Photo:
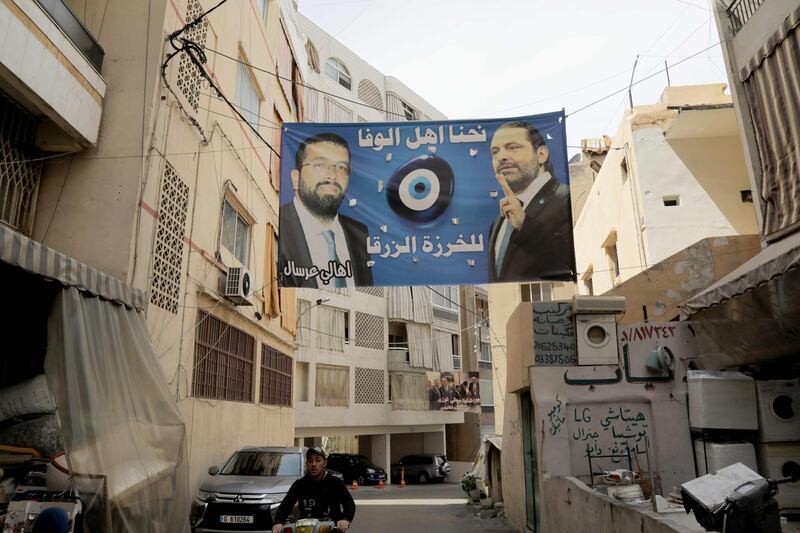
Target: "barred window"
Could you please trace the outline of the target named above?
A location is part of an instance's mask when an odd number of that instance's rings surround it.
[[[36,200],[42,169],[42,161],[30,161],[40,155],[34,146],[34,141],[37,124],[36,119],[0,92],[0,221],[9,225],[26,234],[30,234],[32,229]]]
[[[354,394],[356,404],[381,404],[385,402],[384,371],[385,370],[355,367],[355,389]]]
[[[384,291],[383,287],[356,287],[356,291],[371,295],[377,297],[384,298]]]
[[[178,88],[194,111],[198,111],[202,76],[198,68],[189,58],[188,53],[184,51],[180,56],[177,83]],[[206,46],[209,26],[207,18],[203,18],[201,22],[187,29],[184,37],[202,47]],[[204,11],[199,0],[189,0],[186,9],[186,21],[197,19]]]
[[[253,401],[253,386],[255,339],[243,331],[213,316],[200,311],[198,315],[198,325],[196,329],[196,338],[192,393],[196,397],[249,402]]]
[[[356,346],[380,350],[384,350],[384,320],[381,316],[355,311],[355,342]]]
[[[291,406],[292,390],[292,358],[278,351],[265,344],[262,344],[261,357],[261,373],[260,402],[267,405]]]

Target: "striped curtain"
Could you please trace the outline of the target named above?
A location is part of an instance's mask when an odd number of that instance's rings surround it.
[[[408,343],[410,362],[410,366],[420,368],[433,369],[433,354],[431,338],[431,327],[427,325],[423,325],[414,323],[407,323],[406,328]]]
[[[797,27],[800,22],[800,8],[784,21],[782,25],[766,42],[751,61],[739,73],[750,109],[761,166],[761,193],[764,209],[763,234],[767,236],[800,222],[800,40],[797,35]]]
[[[414,321],[414,307],[410,287],[388,287],[388,320],[395,320]]]
[[[441,372],[454,372],[452,346],[452,335],[448,332],[437,329],[433,329],[433,345],[435,349],[434,366],[434,370]]]

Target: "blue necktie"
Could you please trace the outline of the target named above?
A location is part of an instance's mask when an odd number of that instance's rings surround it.
[[[328,250],[328,256],[331,261],[335,261],[336,263],[340,263],[336,250],[335,239],[333,230],[329,229],[322,232],[322,235],[326,242]],[[334,281],[334,288],[346,288],[346,280],[335,276]]]

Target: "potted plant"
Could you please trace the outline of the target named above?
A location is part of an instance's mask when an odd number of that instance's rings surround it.
[[[461,488],[466,492],[469,497],[471,501],[478,501],[480,498],[480,490],[478,486],[478,478],[471,473],[467,473],[462,477],[461,484]]]

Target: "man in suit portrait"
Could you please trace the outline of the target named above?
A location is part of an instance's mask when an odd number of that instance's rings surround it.
[[[569,187],[555,178],[545,139],[539,131],[528,123],[517,121],[503,124],[494,133],[491,143],[492,168],[505,197],[499,201],[500,215],[491,226],[489,246],[489,281],[505,281],[574,280],[574,255]]]
[[[337,212],[346,194],[351,171],[349,146],[343,138],[333,133],[321,133],[305,139],[300,145],[295,155],[295,164],[290,176],[295,193],[292,201],[280,207],[279,273],[282,277],[284,286],[319,288],[323,286],[340,288],[372,285],[372,273],[367,263],[370,259],[367,249],[367,229],[365,225]],[[329,265],[349,265],[349,276],[330,276],[326,274],[313,275],[312,266],[319,270],[329,270]],[[304,271],[311,271],[311,275],[302,275]]]

